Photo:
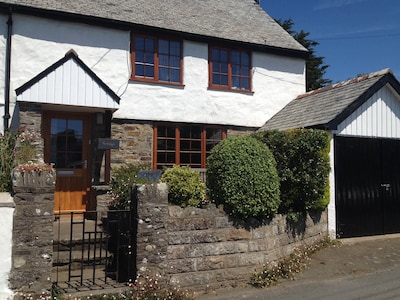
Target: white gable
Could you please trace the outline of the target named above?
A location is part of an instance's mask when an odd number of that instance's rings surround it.
[[[347,118],[339,125],[336,133],[338,134],[358,136],[390,138],[400,138],[400,99],[398,95],[389,84],[387,84],[375,93]]]
[[[98,108],[115,110],[119,108],[118,97],[92,72],[79,60],[74,56],[70,56],[70,58],[53,68],[51,67],[33,79],[22,87],[20,93],[17,88],[17,100],[22,101],[46,104],[52,104]]]

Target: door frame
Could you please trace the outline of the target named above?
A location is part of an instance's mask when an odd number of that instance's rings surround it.
[[[80,169],[76,169],[82,171],[83,180],[82,193],[82,206],[77,209],[62,209],[61,211],[67,212],[68,211],[85,211],[89,204],[91,196],[91,163],[92,159],[91,154],[91,139],[92,113],[75,112],[67,111],[62,111],[44,110],[42,116],[42,134],[44,141],[44,159],[46,163],[51,163],[50,158],[50,139],[51,119],[55,118],[72,119],[83,120],[83,133],[82,162],[86,166]],[[62,176],[58,174],[57,167],[56,169],[56,186],[55,197],[56,199],[57,187],[57,177]],[[54,206],[54,212],[60,212],[60,210]]]

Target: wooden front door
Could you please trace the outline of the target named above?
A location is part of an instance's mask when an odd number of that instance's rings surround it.
[[[89,158],[90,114],[84,114],[60,112],[49,112],[44,113],[43,128],[45,147],[45,162],[53,164],[56,171],[56,183],[54,199],[54,212],[67,211],[84,211],[90,197]]]

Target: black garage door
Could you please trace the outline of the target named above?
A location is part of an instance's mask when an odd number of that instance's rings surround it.
[[[336,215],[337,233],[339,237],[350,237],[400,232],[400,140],[346,137],[336,136],[335,141],[335,172],[336,194]]]

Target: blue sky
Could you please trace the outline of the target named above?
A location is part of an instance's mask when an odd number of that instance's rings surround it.
[[[400,81],[400,1],[396,0],[261,0],[261,6],[269,15],[275,19],[285,20],[291,18],[294,23],[294,29],[298,31],[303,30],[310,33],[309,38],[320,43],[315,49],[316,55],[325,57],[324,63],[329,65],[325,77],[334,83],[352,78],[358,75],[378,71],[389,67]]]

